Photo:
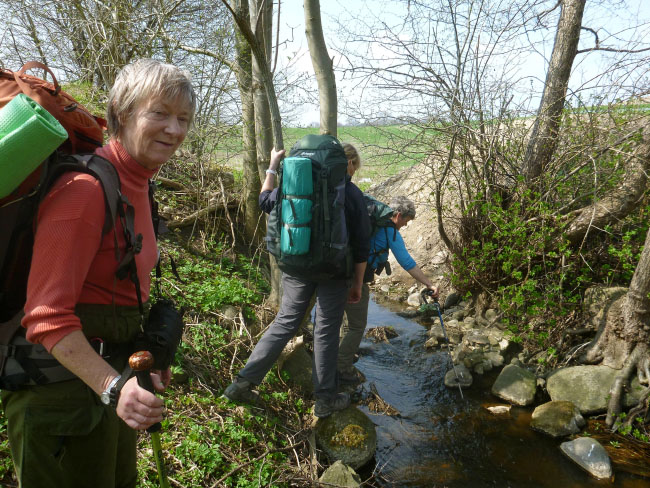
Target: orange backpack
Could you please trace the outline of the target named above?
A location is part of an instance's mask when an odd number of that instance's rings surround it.
[[[91,153],[103,145],[103,133],[107,123],[104,119],[93,115],[84,107],[73,99],[70,95],[63,91],[51,70],[45,65],[39,62],[33,61],[26,63],[17,73],[7,69],[0,70],[0,109],[8,103],[18,94],[23,93],[31,98],[43,107],[58,120],[68,133],[69,137],[58,149],[66,154]],[[32,188],[38,184],[41,168],[40,166],[26,179],[15,194],[0,201],[0,206],[19,195],[24,195]],[[27,74],[26,71],[37,68],[43,70],[51,76],[52,82]]]
[[[51,70],[40,62],[33,61],[25,64],[19,71],[13,72],[7,69],[0,70],[0,109],[20,93],[24,93],[38,103],[54,116],[63,126],[69,134],[69,138],[60,148],[63,152],[71,154],[92,152],[103,144],[103,130],[106,126],[106,121],[99,117],[94,116],[85,108],[62,90]],[[34,68],[40,68],[49,74],[53,81],[52,83],[40,78],[25,73]]]

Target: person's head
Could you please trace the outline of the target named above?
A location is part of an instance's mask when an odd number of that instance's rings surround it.
[[[360,168],[361,164],[361,160],[357,150],[354,146],[348,143],[343,143],[343,148],[345,152],[346,157],[348,161],[348,166],[347,171],[350,177],[352,177],[356,171]]]
[[[398,230],[415,218],[416,212],[414,203],[409,199],[403,196],[397,196],[392,199],[389,205],[393,211],[392,220]]]
[[[109,134],[120,142],[131,156],[140,164],[150,169],[158,168],[171,157],[183,141],[194,118],[196,98],[188,73],[173,65],[150,59],[141,59],[124,67],[118,75],[109,95],[107,117]]]

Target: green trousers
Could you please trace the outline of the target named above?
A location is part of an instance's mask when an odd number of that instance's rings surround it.
[[[116,415],[115,410],[102,404],[98,396],[79,379],[35,386],[16,391],[2,391],[1,396],[4,411],[8,421],[8,434],[11,452],[20,488],[135,488],[137,479],[136,456],[137,432],[129,427]],[[89,337],[100,337],[108,343],[130,342],[140,328],[140,317],[137,307],[119,307],[96,305],[78,306],[76,312],[82,321],[84,333]],[[115,369],[121,372],[129,357],[125,354],[107,359]]]
[[[347,319],[347,324],[344,323],[341,329],[337,366],[338,371],[343,372],[349,372],[353,367],[354,356],[357,352],[362,339],[367,324],[367,320],[369,301],[369,285],[363,282],[360,302],[352,304],[348,302],[345,307],[345,312]]]

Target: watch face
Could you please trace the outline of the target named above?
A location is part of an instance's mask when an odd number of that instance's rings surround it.
[[[106,391],[102,392],[102,393],[100,397],[102,403],[106,405],[108,405],[110,402],[110,397],[109,392]]]

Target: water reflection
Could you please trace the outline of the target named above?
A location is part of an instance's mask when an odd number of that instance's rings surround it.
[[[386,307],[376,304],[373,298],[369,306],[368,327],[393,326],[399,335],[388,343],[374,344],[365,339],[362,343],[362,354],[356,366],[367,376],[366,388],[371,381],[382,398],[400,412],[399,416],[376,415],[362,407],[376,425],[378,441],[375,472],[380,473],[383,486],[470,488],[494,487],[505,488],[567,488],[582,487],[650,488],[650,481],[624,472],[616,472],[615,482],[595,480],[562,455],[559,449],[560,442],[530,429],[529,425],[532,409],[513,407],[508,414],[496,416],[487,411],[485,406],[501,403],[489,393],[496,374],[475,378],[474,384],[461,400],[459,391],[445,388],[443,378],[450,365],[446,351],[430,351],[425,349],[426,329],[418,323],[398,316]]]

